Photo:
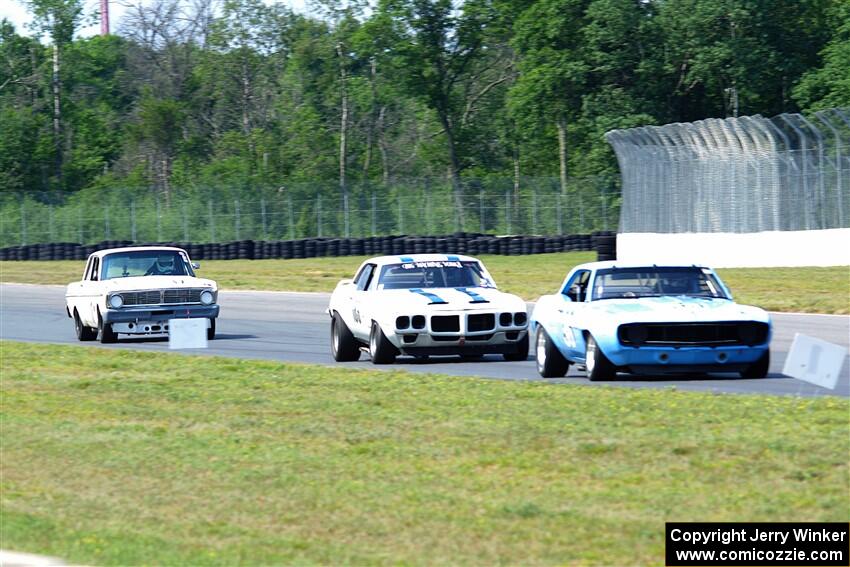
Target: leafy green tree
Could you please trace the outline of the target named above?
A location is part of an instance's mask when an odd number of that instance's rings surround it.
[[[50,128],[50,101],[43,98],[41,69],[46,60],[44,50],[37,40],[18,35],[11,23],[4,19],[0,23],[0,133],[0,191],[8,193],[25,190],[48,190],[48,179],[53,168],[54,146]]]
[[[463,227],[463,193],[461,173],[464,168],[459,139],[469,118],[465,113],[473,99],[482,94],[481,90],[476,91],[470,81],[474,77],[482,56],[487,26],[497,20],[493,6],[485,0],[472,0],[455,9],[450,0],[381,0],[374,19],[375,25],[386,36],[395,56],[394,69],[407,94],[422,101],[435,113],[445,138],[449,175],[453,187],[458,225]]]
[[[834,34],[828,43],[821,52],[822,64],[807,71],[794,90],[794,96],[802,108],[812,111],[835,107],[850,107],[850,4],[844,1],[836,0],[832,5],[829,13],[835,28]]]
[[[171,176],[173,163],[180,143],[183,137],[181,126],[184,122],[187,114],[184,104],[175,100],[158,98],[148,88],[142,95],[134,122],[129,126],[129,132],[136,144],[137,149],[145,159],[150,179],[168,202],[171,195]]]
[[[515,24],[514,44],[520,56],[520,75],[510,94],[510,107],[517,120],[519,126],[526,130],[525,138],[533,138],[541,131],[552,125],[556,128],[561,191],[566,193],[568,172],[568,125],[577,118],[581,105],[581,97],[587,81],[588,70],[581,33],[585,22],[585,14],[588,4],[588,0],[541,0],[525,11]]]
[[[52,44],[52,75],[51,84],[53,99],[53,132],[55,151],[55,166],[54,173],[57,179],[61,181],[63,156],[61,99],[61,58],[60,53],[65,46],[72,41],[75,30],[82,16],[82,0],[28,0],[27,4],[33,16],[33,25],[34,29],[50,37]]]

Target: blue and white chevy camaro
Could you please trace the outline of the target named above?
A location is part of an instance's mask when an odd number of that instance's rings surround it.
[[[359,359],[362,350],[367,350],[374,364],[392,363],[399,354],[423,357],[434,355],[456,355],[475,357],[487,354],[501,354],[506,360],[526,360],[528,353],[527,327],[528,323],[526,304],[520,297],[499,291],[492,277],[480,261],[470,256],[433,254],[373,257],[362,264],[353,278],[340,281],[331,296],[327,312],[331,318],[331,350],[336,361],[353,361]]]
[[[570,364],[584,364],[590,381],[613,379],[617,372],[657,374],[719,372],[734,372],[748,378],[761,378],[767,375],[769,364],[769,346],[772,330],[769,314],[760,308],[735,304],[728,289],[712,269],[701,266],[671,266],[637,265],[613,261],[582,264],[570,271],[557,293],[541,297],[534,308],[530,321],[538,372],[544,377],[560,377],[565,375]]]

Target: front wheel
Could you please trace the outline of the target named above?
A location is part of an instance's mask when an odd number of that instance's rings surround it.
[[[615,378],[616,374],[616,368],[607,358],[598,346],[593,336],[588,333],[586,344],[586,355],[585,364],[589,381],[596,381],[609,380]]]
[[[396,354],[396,350],[383,333],[378,323],[373,321],[370,334],[370,355],[374,364],[389,364],[395,361]]]
[[[331,323],[331,342],[333,358],[338,362],[346,362],[359,360],[360,356],[360,352],[359,345],[342,318],[338,313],[334,313]]]
[[[102,317],[99,318],[100,324],[100,342],[103,344],[108,344],[117,342],[117,333],[114,332],[111,324],[103,322]]]
[[[76,309],[75,309],[73,318],[74,320],[76,335],[79,341],[91,341],[97,339],[97,329],[94,329],[83,324]]]
[[[516,352],[503,354],[504,359],[507,361],[523,361],[528,358],[529,348],[529,337],[527,333],[526,335],[522,340],[517,343],[518,350]]]
[[[770,363],[770,353],[767,349],[762,356],[745,370],[740,373],[743,378],[758,379],[767,377]]]
[[[537,330],[535,343],[536,345],[535,353],[537,370],[540,375],[545,378],[555,378],[565,376],[569,367],[569,363],[563,356],[551,339],[543,327],[539,326]]]

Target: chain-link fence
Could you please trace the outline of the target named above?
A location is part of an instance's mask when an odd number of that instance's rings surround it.
[[[850,107],[818,112],[808,117],[798,114],[782,114],[773,118],[758,116],[708,120],[610,131],[605,137],[615,150],[622,174],[621,232],[675,233],[680,232],[750,232],[839,228],[850,225]]]
[[[213,187],[175,192],[168,199],[161,193],[145,189],[109,189],[57,199],[7,198],[0,208],[0,246],[53,242],[91,243],[106,240],[130,240],[136,242],[224,242],[248,239],[269,240],[315,237],[359,237],[398,234],[424,235],[447,234],[460,231],[500,234],[523,234],[538,235],[579,234],[616,229],[619,212],[618,179],[598,177],[570,181],[566,192],[562,192],[557,178],[526,178],[518,185],[511,179],[464,180],[463,211],[459,215],[450,185],[427,179],[410,180],[390,186],[363,183],[352,184],[344,195],[333,182],[247,188]]]

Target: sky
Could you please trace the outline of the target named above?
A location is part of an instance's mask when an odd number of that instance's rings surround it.
[[[32,19],[27,10],[23,1],[19,0],[0,0],[0,21],[4,18],[10,20],[14,25],[18,34],[23,35],[32,35],[32,33],[26,26]],[[113,32],[118,29],[121,17],[127,10],[125,5],[136,0],[120,0],[120,2],[110,0],[110,27]],[[86,22],[90,21],[92,16],[99,8],[101,0],[83,0],[83,17]],[[279,2],[272,0],[263,0],[268,4],[280,3],[288,6],[296,12],[306,12],[305,0],[283,0]],[[100,33],[100,26],[99,21],[93,24],[82,27],[77,31],[76,37],[89,37]],[[142,0],[145,4],[148,0]]]

